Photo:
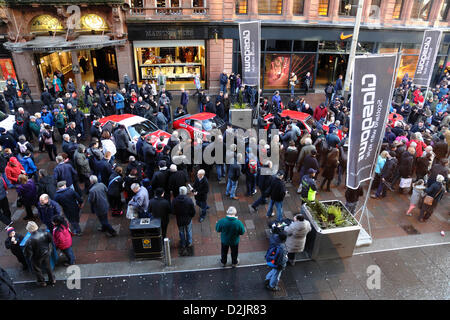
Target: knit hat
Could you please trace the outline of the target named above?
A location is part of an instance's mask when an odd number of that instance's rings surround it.
[[[27,223],[26,230],[31,233],[37,231],[39,229],[38,225],[34,222],[32,221],[30,221]]]
[[[8,227],[6,230],[8,235],[9,236],[11,232],[15,231],[16,230],[12,227]]]

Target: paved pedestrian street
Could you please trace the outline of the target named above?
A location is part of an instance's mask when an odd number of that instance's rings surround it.
[[[360,254],[350,258],[322,261],[304,261],[288,267],[282,273],[279,292],[270,292],[264,288],[264,278],[269,268],[263,265],[244,267],[183,272],[171,272],[159,274],[148,274],[82,279],[79,289],[68,289],[66,281],[59,281],[53,288],[37,288],[34,283],[22,283],[15,285],[21,299],[41,299],[45,295],[46,299],[65,300],[197,300],[293,300],[407,300],[412,299],[416,300],[450,299],[450,245],[439,245],[419,248]],[[371,265],[379,268],[380,282],[372,281],[367,271]],[[175,305],[180,313],[183,307],[189,303]]]

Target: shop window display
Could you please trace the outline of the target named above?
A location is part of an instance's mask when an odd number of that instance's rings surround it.
[[[204,67],[205,65],[205,50],[204,46],[188,46],[186,47],[162,47],[136,48],[135,54],[139,72],[139,82],[146,80],[156,80],[160,72],[166,76],[167,80],[167,88],[178,90],[183,87],[187,89],[194,89],[194,79],[196,74],[200,76],[201,81],[204,87],[205,73]]]

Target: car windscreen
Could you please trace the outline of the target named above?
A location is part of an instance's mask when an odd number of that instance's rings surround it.
[[[213,126],[213,122],[212,119],[207,119],[202,121],[202,126],[203,130],[208,131],[212,130]]]
[[[311,128],[313,128],[314,122],[314,121],[313,117],[309,116],[311,117],[308,117],[305,121],[307,125]]]
[[[133,139],[140,136],[141,132],[150,133],[158,130],[157,126],[150,121],[148,120],[143,122],[132,125],[128,127],[128,131],[132,139]]]
[[[8,115],[0,111],[0,121],[2,121],[8,118]]]

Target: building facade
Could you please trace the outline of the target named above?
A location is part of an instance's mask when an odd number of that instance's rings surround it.
[[[262,20],[261,86],[266,91],[287,90],[289,73],[294,72],[300,77],[311,71],[313,88],[320,90],[329,82],[334,82],[341,73],[345,76],[358,0],[124,0],[61,1],[11,0],[3,2],[1,18],[7,30],[7,43],[3,45],[10,52],[18,79],[27,79],[33,91],[40,92],[45,85],[45,77],[60,68],[66,76],[75,78],[77,83],[87,80],[92,82],[102,78],[119,86],[125,73],[139,82],[156,81],[159,73],[166,74],[168,90],[194,89],[194,77],[199,74],[202,85],[212,93],[219,91],[219,76],[222,71],[241,73],[238,22]],[[399,53],[401,57],[399,79],[406,73],[413,77],[424,30],[436,27],[444,31],[432,81],[436,83],[450,63],[449,57],[450,31],[449,0],[365,0],[357,54],[378,53]],[[69,11],[72,5],[79,7],[80,24],[71,28],[73,16]]]

